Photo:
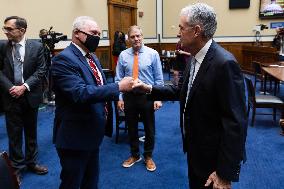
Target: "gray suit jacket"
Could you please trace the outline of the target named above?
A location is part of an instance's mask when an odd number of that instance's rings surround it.
[[[44,52],[42,44],[36,41],[32,40],[26,40],[25,51],[25,55],[23,65],[23,72],[24,82],[28,84],[31,90],[25,92],[24,96],[28,101],[31,107],[35,108],[39,106],[42,101],[43,83],[43,79],[46,73],[46,63],[44,57]],[[0,43],[0,86],[2,103],[4,110],[9,110],[9,106],[14,99],[13,99],[9,93],[9,89],[14,85],[14,74],[12,52],[12,46],[10,42],[4,41]]]

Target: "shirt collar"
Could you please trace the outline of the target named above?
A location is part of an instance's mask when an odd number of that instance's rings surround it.
[[[25,43],[26,39],[25,36],[24,36],[21,41],[17,43],[13,42],[12,41],[12,45],[19,44],[22,46],[20,47],[25,47]]]
[[[86,56],[87,52],[86,52],[79,46],[73,42],[71,42],[76,48],[77,46],[77,49],[81,52],[83,56]]]
[[[203,47],[195,56],[196,57],[194,57],[199,64],[201,64],[203,61],[207,53],[207,52],[209,49],[211,45],[213,40],[211,38]]]
[[[144,51],[144,45],[143,43],[140,49],[139,48],[139,53],[143,53]],[[132,47],[131,49],[131,53],[134,54],[134,51]]]

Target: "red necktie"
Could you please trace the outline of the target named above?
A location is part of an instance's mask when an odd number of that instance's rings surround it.
[[[100,77],[99,76],[98,69],[95,63],[94,62],[92,55],[89,53],[87,53],[86,56],[88,59],[89,66],[90,66],[92,70],[96,80],[97,84],[98,86],[99,84],[99,86],[103,84]]]
[[[99,78],[98,69],[95,63],[94,62],[92,55],[89,53],[87,53],[86,56],[88,58],[88,62],[92,70],[96,80],[98,86],[102,85],[103,84],[100,77]],[[106,114],[106,120],[108,115],[107,103],[105,103],[105,107],[104,107]]]

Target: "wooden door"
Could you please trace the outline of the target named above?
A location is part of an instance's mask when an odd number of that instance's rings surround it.
[[[109,3],[109,24],[110,44],[110,52],[112,51],[114,36],[115,31],[121,31],[125,33],[126,34],[128,30],[128,29],[131,25],[135,25],[137,22],[137,0],[109,0],[108,5]],[[113,58],[111,58],[112,64],[111,69],[115,71],[115,63],[113,62]]]

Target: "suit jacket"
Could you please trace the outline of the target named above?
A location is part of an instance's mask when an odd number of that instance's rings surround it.
[[[46,72],[46,63],[44,57],[44,52],[42,44],[36,41],[27,39],[25,46],[25,53],[23,65],[23,74],[24,82],[28,84],[30,91],[25,91],[24,96],[28,101],[32,108],[37,108],[42,101],[43,84],[43,80],[45,76]],[[9,110],[11,103],[15,99],[9,94],[9,90],[14,84],[14,73],[12,51],[12,46],[10,42],[5,41],[0,43],[0,84],[2,101],[4,110]]]
[[[245,158],[245,143],[247,122],[245,100],[245,91],[242,73],[234,57],[228,52],[213,41],[202,63],[191,88],[183,119],[182,114],[184,109],[188,83],[190,66],[188,64],[181,81],[178,87],[174,86],[153,86],[151,98],[158,98],[161,100],[171,100],[177,98],[180,100],[180,124],[183,137],[184,151],[189,152],[188,161],[195,172],[201,176],[209,176],[215,169],[218,175],[225,179],[232,181],[238,180],[240,166],[240,162]]]
[[[59,54],[53,58],[52,62],[51,71],[53,82],[53,87],[55,94],[56,107],[55,116],[54,131],[53,136],[54,142],[57,148],[80,150],[93,150],[98,148],[102,140],[104,135],[106,119],[105,112],[105,102],[111,100],[118,100],[119,88],[117,83],[106,84],[106,79],[103,73],[102,68],[97,57],[93,55],[94,60],[103,77],[103,81],[105,85],[101,86],[97,85],[95,77],[86,59],[75,45],[71,44]]]

